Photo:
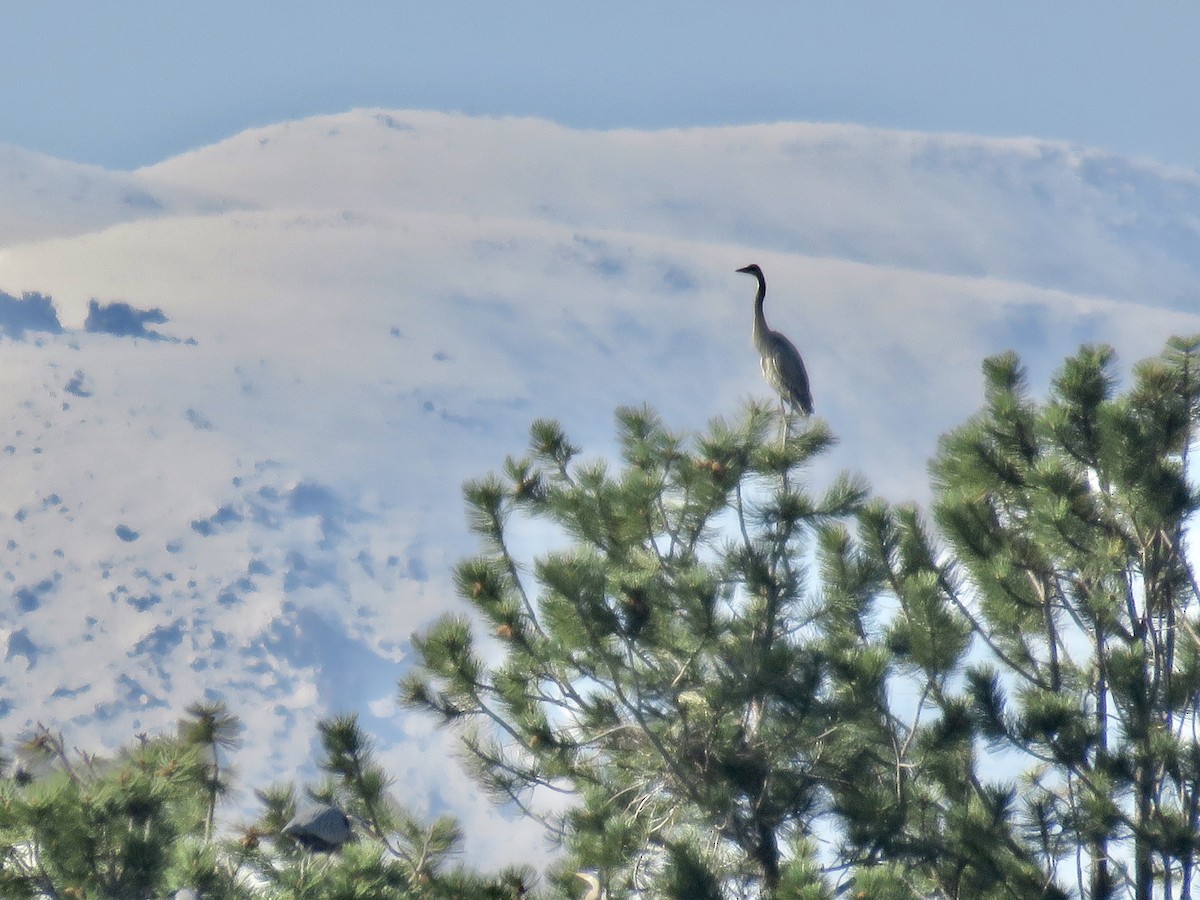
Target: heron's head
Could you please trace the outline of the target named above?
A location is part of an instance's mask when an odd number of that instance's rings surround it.
[[[740,273],[744,273],[753,275],[757,278],[762,278],[763,274],[761,268],[756,264],[751,264],[735,270]]]

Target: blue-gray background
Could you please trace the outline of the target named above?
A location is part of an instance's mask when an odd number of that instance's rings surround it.
[[[156,0],[5,2],[0,5],[5,60],[0,80],[0,141],[117,169],[141,166],[254,126],[360,106],[457,110],[473,114],[536,115],[580,127],[651,127],[786,120],[845,121],[899,128],[1058,138],[1193,167],[1200,165],[1200,53],[1200,6],[1184,3],[1047,2],[963,3],[956,0],[797,2],[479,2],[243,2],[163,3]]]

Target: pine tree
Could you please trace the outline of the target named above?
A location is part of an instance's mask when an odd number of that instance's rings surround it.
[[[873,506],[863,515],[864,546],[884,569],[902,608],[892,627],[895,650],[922,667],[921,635],[939,640],[949,621],[975,636],[970,650],[957,648],[945,669],[956,677],[937,679],[922,696],[945,739],[961,747],[961,759],[943,783],[925,782],[939,810],[933,883],[944,896],[965,896],[957,871],[988,866],[998,845],[1014,850],[1010,860],[1035,859],[1042,884],[1086,897],[1191,897],[1200,831],[1200,634],[1197,623],[1198,589],[1187,543],[1188,525],[1198,506],[1188,464],[1200,402],[1200,341],[1174,339],[1160,357],[1137,366],[1132,388],[1118,396],[1113,352],[1107,347],[1084,347],[1058,371],[1046,402],[1033,401],[1017,356],[1008,353],[985,362],[986,405],[976,417],[944,438],[932,467],[935,495],[932,515],[946,545],[933,542],[915,510]],[[954,821],[973,805],[989,812],[989,841],[982,846]],[[1011,897],[1034,896],[1037,886],[1000,859],[996,874],[1012,886]],[[937,774],[918,766],[917,777]]]
[[[495,796],[543,820],[569,851],[555,880],[564,892],[578,888],[571,871],[591,867],[610,896],[719,897],[825,897],[859,854],[883,854],[897,815],[898,737],[885,689],[890,651],[871,630],[872,607],[883,574],[857,551],[845,525],[865,500],[863,484],[843,474],[818,496],[801,484],[801,472],[833,442],[828,430],[815,420],[780,445],[777,414],[753,403],[736,422],[718,421],[694,440],[671,433],[648,408],[617,411],[621,469],[582,459],[556,422],[535,422],[528,456],[508,459],[503,473],[470,482],[464,487],[472,526],[484,541],[484,553],[457,566],[456,583],[475,616],[447,616],[417,640],[424,667],[402,680],[401,699],[460,728],[470,770]],[[515,553],[523,522],[550,523],[560,547],[525,561]],[[537,795],[570,797],[568,813],[549,815]],[[825,594],[813,591],[810,568],[820,569]],[[822,854],[820,840],[841,842]]]
[[[157,736],[142,735],[111,759],[69,748],[62,733],[40,725],[19,746],[14,758],[0,755],[0,897],[63,900],[142,900],[168,897],[185,888],[208,900],[531,900],[532,871],[515,866],[490,876],[452,863],[462,843],[459,827],[447,816],[426,827],[389,797],[389,779],[375,761],[370,741],[350,715],[318,723],[324,754],[321,764],[330,777],[300,794],[290,783],[258,792],[265,809],[260,821],[232,835],[214,822],[216,802],[232,788],[232,770],[223,755],[236,747],[242,724],[222,703],[190,703],[175,732]],[[301,797],[338,805],[355,815],[353,837],[338,852],[324,855],[306,851],[282,831]]]
[[[208,804],[205,820],[205,839],[211,841],[218,801],[228,791],[227,774],[223,766],[221,754],[235,751],[241,741],[242,724],[238,718],[230,713],[225,703],[218,702],[193,702],[186,707],[185,716],[178,724],[178,734],[185,743],[196,746],[208,759]]]
[[[1086,346],[1059,371],[1046,402],[1034,402],[1015,354],[987,360],[985,409],[943,439],[934,463],[933,531],[917,509],[865,501],[864,487],[843,475],[818,499],[801,482],[801,472],[833,439],[819,422],[778,444],[768,409],[752,405],[739,420],[691,439],[670,433],[649,409],[618,411],[621,468],[586,461],[553,422],[534,423],[528,455],[465,487],[469,515],[485,551],[457,567],[457,587],[474,614],[444,618],[417,641],[424,667],[401,682],[401,699],[460,729],[467,761],[482,785],[544,822],[569,850],[554,881],[569,894],[573,868],[594,868],[609,895],[789,897],[1023,898],[1192,896],[1200,810],[1198,589],[1186,547],[1187,525],[1197,506],[1187,467],[1200,396],[1196,341],[1173,340],[1161,357],[1137,367],[1133,388],[1119,397],[1112,350]],[[554,550],[523,560],[513,551],[529,522]],[[568,813],[548,816],[537,795],[566,795]]]
[[[10,777],[0,782],[0,897],[103,898],[138,900],[150,896],[166,896],[181,886],[199,887],[210,900],[248,897],[247,891],[216,860],[216,851],[203,838],[211,787],[209,768],[196,745],[172,735],[140,738],[113,758],[103,758],[69,748],[62,733],[40,725],[21,743]]]
[[[527,867],[513,866],[492,876],[451,862],[461,852],[462,834],[455,820],[446,815],[426,826],[394,799],[390,791],[391,779],[375,759],[372,743],[351,714],[320,721],[318,727],[323,753],[320,766],[329,777],[298,792],[291,782],[257,792],[265,811],[258,822],[244,830],[240,840],[229,847],[239,871],[253,872],[263,896],[278,900],[494,900],[521,900],[528,897],[534,874]],[[349,814],[353,825],[352,838],[335,853],[311,853],[282,832],[285,825],[303,804],[328,803]]]

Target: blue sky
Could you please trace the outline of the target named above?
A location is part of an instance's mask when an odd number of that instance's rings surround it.
[[[945,1],[715,2],[411,2],[368,0],[353,3],[255,2],[164,3],[159,0],[43,2],[0,3],[0,33],[4,34],[4,69],[0,79],[0,141],[81,162],[131,169],[221,139],[248,127],[364,106],[455,110],[478,114],[530,114],[581,127],[653,127],[787,120],[845,121],[912,129],[1058,138],[1200,169],[1200,54],[1200,4],[1024,0],[982,4]]]

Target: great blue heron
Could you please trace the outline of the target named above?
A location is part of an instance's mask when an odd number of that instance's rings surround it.
[[[758,287],[755,302],[754,321],[752,335],[754,344],[760,355],[762,371],[767,382],[780,395],[780,408],[783,413],[785,401],[795,411],[807,416],[813,413],[814,408],[807,373],[799,352],[788,338],[768,327],[763,312],[763,304],[766,292],[766,284],[762,269],[756,264],[751,264],[736,271],[752,275],[757,279]]]
[[[326,804],[317,804],[298,811],[282,829],[282,833],[294,839],[305,849],[311,852],[331,853],[340,849],[351,837],[350,821],[345,812],[334,806]]]

